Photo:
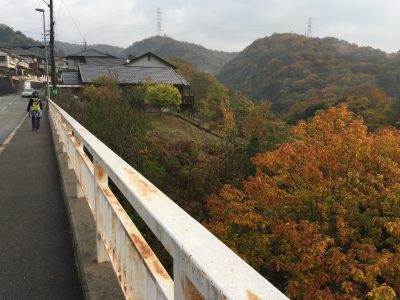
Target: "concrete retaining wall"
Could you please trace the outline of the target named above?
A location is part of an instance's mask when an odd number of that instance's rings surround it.
[[[12,80],[8,77],[0,77],[0,95],[10,94],[16,92],[15,88],[14,90],[14,85]]]

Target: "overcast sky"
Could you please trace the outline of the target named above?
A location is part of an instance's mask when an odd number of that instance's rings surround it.
[[[308,18],[312,18],[312,36],[320,37],[333,36],[349,42],[381,49],[387,52],[397,52],[400,48],[400,0],[237,0],[89,0],[54,0],[54,12],[56,23],[56,39],[64,42],[83,43],[84,38],[88,44],[101,43],[124,47],[131,45],[132,43],[157,34],[157,8],[160,8],[162,16],[162,33],[177,40],[196,43],[210,49],[228,51],[241,51],[256,39],[276,33],[292,32],[304,35],[307,26]],[[28,36],[38,40],[42,40],[42,15],[35,8],[47,8],[42,0],[0,0],[0,22],[21,31]]]

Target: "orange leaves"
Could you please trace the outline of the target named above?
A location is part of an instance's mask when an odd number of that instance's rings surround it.
[[[396,294],[393,289],[385,284],[382,284],[382,285],[376,288],[367,294],[368,299],[375,300],[395,300],[396,298]]]
[[[333,239],[323,235],[323,226],[305,221],[297,222],[289,222],[275,226],[273,225],[272,231],[274,236],[272,246],[275,247],[274,252],[280,254],[271,259],[276,262],[276,269],[290,278],[285,289],[286,294],[291,298],[296,299],[317,299],[321,293],[327,296],[332,294],[325,287],[331,282],[335,280],[330,273],[330,265],[340,266],[343,260],[343,256],[333,256],[334,252],[329,249],[335,244]],[[290,276],[294,274],[298,274],[295,276]]]
[[[293,128],[293,138],[291,142],[279,146],[277,150],[258,154],[252,160],[256,168],[256,174],[244,181],[242,190],[227,185],[221,190],[215,208],[210,208],[211,222],[218,230],[217,224],[223,223],[228,233],[226,238],[234,241],[236,251],[248,259],[252,255],[267,255],[250,260],[256,268],[264,273],[268,279],[283,287],[288,296],[294,299],[352,299],[369,297],[378,297],[400,292],[400,131],[393,128],[387,128],[369,134],[362,119],[358,119],[342,105],[319,114],[308,122],[301,122]],[[267,251],[252,252],[249,243],[268,245]],[[221,204],[223,213],[226,220],[221,217]]]
[[[244,193],[237,189],[236,189],[229,185],[224,185],[224,186],[220,193],[221,197],[228,201],[238,200],[239,201],[243,199],[244,195]]]
[[[261,229],[259,230],[265,229],[265,221],[261,215],[257,213],[254,200],[249,200],[245,195],[245,194],[230,185],[224,185],[220,192],[220,197],[213,195],[208,204],[208,207],[213,216],[212,221],[215,221],[217,218],[226,224],[235,225],[253,230]],[[217,207],[219,211],[215,211]],[[221,218],[221,213],[224,216]]]
[[[348,243],[354,236],[354,230],[350,228],[349,228],[348,224],[344,221],[343,217],[340,216],[336,221],[337,235],[338,240],[339,240],[341,245],[344,245]]]
[[[395,236],[400,237],[400,219],[397,220],[392,222],[387,222],[385,225],[386,230],[392,235]]]
[[[219,121],[219,128],[222,133],[225,137],[229,139],[234,137],[237,133],[236,125],[235,116],[234,112],[229,109],[225,100],[221,100],[219,104],[219,113],[221,114],[221,118]]]
[[[257,207],[264,209],[270,208],[274,208],[286,205],[293,201],[291,195],[272,182],[270,178],[261,173],[256,176],[250,178],[244,182],[244,188],[247,196],[251,199],[256,203]],[[264,192],[268,189],[268,193]]]

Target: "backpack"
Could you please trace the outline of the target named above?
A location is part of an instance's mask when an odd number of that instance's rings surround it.
[[[38,98],[34,98],[36,99],[31,99],[33,100],[31,108],[32,111],[39,112],[40,110],[40,99]]]

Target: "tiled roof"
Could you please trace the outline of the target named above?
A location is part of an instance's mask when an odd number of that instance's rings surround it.
[[[100,51],[95,49],[89,49],[85,51],[82,51],[68,55],[67,57],[108,57],[115,58],[115,57],[111,55]]]
[[[166,83],[176,85],[181,85],[188,86],[189,84],[184,77],[174,71],[174,69],[170,67],[151,67],[129,66],[124,65],[116,66],[93,65],[85,64],[80,64],[79,68],[83,83],[92,83],[98,76],[110,76],[116,79],[123,84],[135,84],[149,80],[153,83]]]
[[[64,71],[62,74],[62,79],[63,85],[81,85],[81,83],[79,79],[79,76],[78,71]]]
[[[0,46],[0,51],[10,56],[19,57],[22,59],[24,58],[21,56],[20,56],[9,49],[5,48],[1,48]]]
[[[85,60],[87,64],[96,65],[122,65],[126,63],[127,62],[123,59],[116,58],[110,57],[85,57]]]
[[[20,56],[28,56],[42,58],[42,56],[38,54],[34,53],[31,52],[21,48],[14,48],[10,50],[12,53]]]

